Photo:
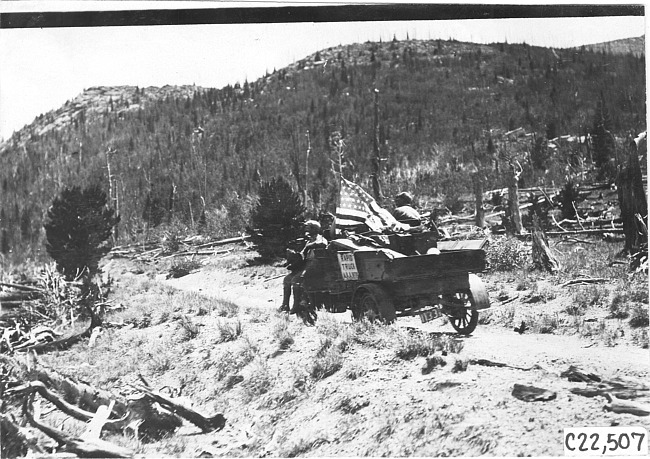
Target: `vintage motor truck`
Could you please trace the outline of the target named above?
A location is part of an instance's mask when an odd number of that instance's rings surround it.
[[[447,316],[454,329],[461,334],[472,334],[478,323],[479,311],[490,307],[489,299],[484,284],[476,274],[486,269],[485,240],[461,241],[438,241],[437,233],[431,232],[369,236],[353,236],[331,240],[327,248],[316,250],[314,259],[310,261],[304,277],[304,288],[312,308],[324,308],[331,312],[344,312],[351,309],[354,319],[380,320],[389,323],[399,317],[419,315],[424,323],[443,315]]]

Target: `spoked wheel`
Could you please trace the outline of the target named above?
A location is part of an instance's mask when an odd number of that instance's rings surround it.
[[[354,320],[362,320],[364,318],[370,322],[378,322],[391,323],[395,320],[396,314],[393,303],[388,292],[380,286],[373,284],[368,284],[361,287],[359,293],[352,310],[352,315]]]
[[[451,311],[447,313],[452,326],[459,334],[469,335],[474,331],[478,324],[478,318],[479,314],[477,310],[473,307],[471,294],[464,292],[458,292],[454,294],[447,296],[447,302],[456,304],[451,310]]]

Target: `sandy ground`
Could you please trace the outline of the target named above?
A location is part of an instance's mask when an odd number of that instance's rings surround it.
[[[576,336],[518,333],[499,325],[480,325],[472,335],[461,339],[465,347],[457,357],[467,360],[485,359],[505,364],[511,367],[493,367],[470,363],[466,371],[454,373],[449,365],[424,375],[421,369],[425,359],[401,360],[380,349],[357,347],[346,352],[344,368],[364,367],[362,374],[352,381],[341,371],[320,382],[304,401],[285,406],[270,423],[260,421],[273,414],[253,406],[231,405],[238,412],[229,418],[229,426],[207,445],[198,442],[196,448],[214,455],[327,456],[403,456],[408,455],[443,456],[554,456],[563,455],[562,431],[565,427],[628,425],[650,426],[649,418],[605,411],[606,400],[602,397],[589,398],[572,394],[569,389],[586,386],[561,377],[560,373],[574,365],[607,379],[621,378],[638,382],[648,381],[650,363],[649,350],[627,345],[608,346]],[[278,308],[281,298],[281,278],[272,278],[283,273],[282,269],[226,269],[208,265],[199,271],[179,279],[164,281],[177,288],[197,292],[231,301],[243,307]],[[318,344],[310,333],[303,333],[288,353],[269,359],[269,366],[280,375],[294,366],[296,359],[307,359],[317,351]],[[514,384],[530,385],[555,392],[556,399],[542,402],[525,402],[512,397]],[[441,319],[423,325],[417,318],[401,318],[393,326],[426,331],[433,335],[452,334],[453,329]],[[318,320],[350,321],[350,313],[332,314],[322,312]],[[267,426],[264,432],[255,431],[255,424]],[[640,397],[636,402],[648,404],[650,397]],[[269,333],[262,325],[258,333]],[[493,300],[493,309],[501,307]]]

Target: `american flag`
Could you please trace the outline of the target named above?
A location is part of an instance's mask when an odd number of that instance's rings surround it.
[[[347,229],[355,227],[361,224],[365,224],[372,230],[380,231],[384,228],[393,226],[399,222],[385,209],[378,205],[376,201],[365,191],[358,185],[341,177],[341,184],[339,196],[339,200],[336,212],[335,227],[341,229]]]

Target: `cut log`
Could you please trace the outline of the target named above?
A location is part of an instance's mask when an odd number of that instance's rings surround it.
[[[610,394],[604,394],[608,400],[608,404],[604,408],[604,410],[616,413],[623,414],[632,414],[638,416],[646,416],[650,415],[650,406],[627,401],[621,400],[614,396]]]
[[[136,385],[132,386],[165,408],[190,422],[198,427],[204,432],[209,432],[215,430],[221,430],[225,426],[226,420],[224,416],[220,413],[212,416],[206,416],[191,408],[187,407],[160,393],[152,390],[144,386]]]
[[[35,419],[32,412],[32,408],[34,393],[25,398],[23,409],[25,416],[31,425],[42,431],[45,434],[56,441],[65,448],[65,450],[76,454],[80,457],[89,458],[129,458],[134,456],[133,452],[123,447],[98,439],[88,441],[75,437],[69,435],[57,429],[51,427]]]

